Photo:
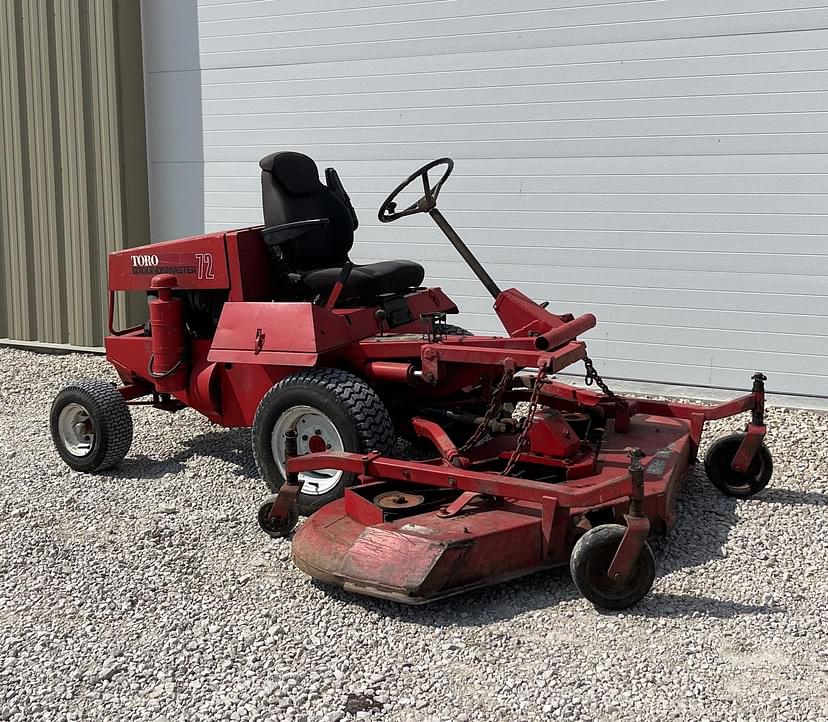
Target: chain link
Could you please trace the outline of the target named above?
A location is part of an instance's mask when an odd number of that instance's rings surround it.
[[[516,441],[515,447],[501,475],[509,476],[513,470],[527,442],[533,416],[537,408],[540,394],[546,375],[546,367],[543,363],[538,369],[529,402],[528,409]],[[506,368],[492,394],[492,399],[481,422],[473,434],[459,450],[462,453],[476,446],[488,431],[491,423],[501,406],[502,396],[510,384],[514,375],[514,371]],[[591,359],[585,355],[584,360],[586,371],[584,380],[586,385],[590,386],[594,383],[601,389],[606,396],[613,400],[617,399],[615,393],[609,388],[595,368]]]
[[[584,361],[586,372],[584,379],[585,385],[590,386],[594,383],[601,389],[606,396],[613,400],[617,399],[616,394],[609,388],[595,368],[591,359],[587,356],[584,356]]]
[[[515,447],[501,475],[506,476],[510,475],[528,439],[528,433],[531,426],[533,417],[537,407],[540,393],[545,377],[546,368],[545,364],[540,364],[529,401],[529,406],[520,432],[516,441]]]
[[[510,385],[514,375],[514,369],[505,367],[500,379],[492,394],[492,398],[490,403],[480,424],[472,435],[459,450],[462,453],[476,446],[483,437],[488,431],[491,423],[501,406],[501,402],[503,394]]]

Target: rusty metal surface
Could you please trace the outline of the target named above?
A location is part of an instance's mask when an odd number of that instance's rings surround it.
[[[420,494],[415,494],[398,491],[388,491],[377,495],[372,502],[381,509],[391,510],[410,509],[422,505],[425,500],[424,496]]]

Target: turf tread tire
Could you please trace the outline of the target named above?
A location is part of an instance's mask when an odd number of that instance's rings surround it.
[[[72,382],[58,393],[53,402],[50,414],[50,423],[52,438],[58,452],[65,462],[75,470],[90,473],[107,469],[116,466],[124,459],[130,448],[133,438],[133,423],[129,408],[122,394],[112,384],[98,380],[86,379]],[[90,453],[82,457],[75,456],[65,448],[58,432],[57,423],[61,408],[70,403],[78,403],[87,410],[95,428],[95,441]]]
[[[257,468],[271,492],[276,493],[284,481],[273,459],[271,448],[271,435],[278,415],[273,416],[273,409],[279,406],[280,397],[289,390],[313,388],[321,392],[340,407],[353,426],[358,442],[356,452],[363,453],[375,450],[385,454],[393,450],[395,441],[394,427],[387,408],[374,389],[362,379],[349,372],[339,369],[324,367],[314,367],[301,370],[281,380],[266,393],[259,405],[254,418],[252,440],[254,456]],[[328,494],[315,495],[299,494],[299,509],[305,514],[310,513],[331,500]],[[343,488],[355,481],[354,475],[345,474]]]
[[[469,336],[473,335],[471,332],[464,328],[456,325],[450,324],[446,324],[444,327],[444,331],[445,335]]]

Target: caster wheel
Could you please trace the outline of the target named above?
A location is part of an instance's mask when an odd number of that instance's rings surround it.
[[[744,433],[736,433],[718,439],[709,447],[704,460],[705,471],[712,484],[726,495],[741,498],[747,498],[759,492],[766,487],[772,475],[773,465],[771,454],[765,445],[761,445],[745,473],[737,472],[731,468],[732,461],[745,435]]]
[[[298,511],[295,504],[291,506],[286,517],[282,519],[275,519],[270,517],[270,511],[277,497],[274,495],[266,499],[259,508],[258,513],[258,523],[262,530],[272,538],[283,538],[292,532],[295,528],[298,522]]]
[[[607,572],[626,530],[624,526],[616,524],[608,524],[596,527],[588,531],[579,539],[574,548],[570,560],[570,569],[573,580],[580,593],[597,607],[609,609],[622,609],[630,607],[639,601],[651,590],[655,577],[655,559],[649,544],[645,542],[638,558],[631,572],[626,578],[619,580],[610,579]]]

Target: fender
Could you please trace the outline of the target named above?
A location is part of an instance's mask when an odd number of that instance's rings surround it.
[[[253,302],[237,303],[229,302],[224,305],[208,356],[210,362],[309,367],[316,364],[320,354],[351,344],[353,335],[345,318],[310,302]]]

